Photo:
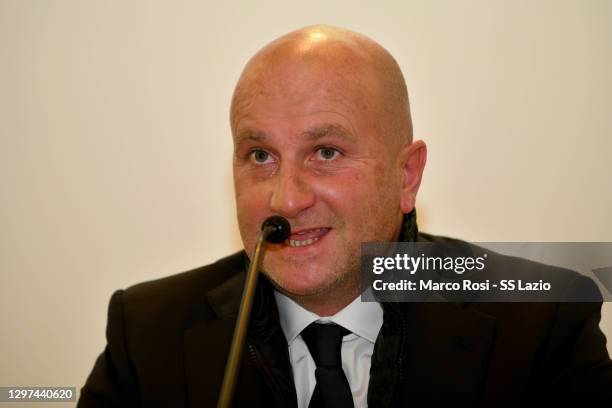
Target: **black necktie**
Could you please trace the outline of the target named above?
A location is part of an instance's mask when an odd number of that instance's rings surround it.
[[[349,384],[342,368],[341,354],[342,338],[351,332],[337,324],[325,324],[311,323],[301,334],[316,365],[315,375],[316,383],[313,394],[309,404],[309,408],[353,408],[353,399]]]

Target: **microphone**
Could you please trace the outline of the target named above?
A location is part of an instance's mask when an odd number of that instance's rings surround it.
[[[281,216],[271,216],[265,220],[262,224],[262,233],[266,234],[266,235],[266,240],[271,243],[280,243],[286,240],[291,234],[291,230],[289,222],[285,218]],[[271,231],[267,234],[266,233],[267,231]]]
[[[271,216],[262,223],[261,230],[258,240],[253,253],[247,274],[231,346],[229,354],[217,407],[220,408],[229,408],[231,405],[241,359],[243,352],[247,329],[258,277],[260,261],[263,257],[266,242],[275,243],[281,243],[287,239],[291,234],[291,230],[289,222],[284,218],[280,216]]]

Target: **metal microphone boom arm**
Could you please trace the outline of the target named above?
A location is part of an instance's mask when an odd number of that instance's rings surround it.
[[[260,263],[265,251],[265,242],[280,243],[287,239],[290,235],[290,227],[289,223],[285,218],[278,216],[273,216],[268,218],[263,222],[260,234],[252,256],[250,265],[247,274],[229,355],[225,371],[220,395],[217,406],[219,408],[229,408],[231,404],[244,347],[245,338],[252,307],[254,295],[258,277]]]

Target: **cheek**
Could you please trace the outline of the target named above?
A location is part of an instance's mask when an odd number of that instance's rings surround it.
[[[269,197],[268,189],[265,183],[259,182],[247,174],[236,174],[235,172],[234,179],[235,196],[237,207],[239,211],[239,215],[243,212],[250,212],[262,206],[262,203],[266,201]]]
[[[346,209],[353,209],[356,207],[363,207],[372,204],[378,205],[379,199],[383,196],[388,196],[386,192],[392,189],[385,181],[385,176],[384,171],[372,168],[366,170],[347,172],[341,175],[329,178],[324,183],[320,183],[319,191],[321,196],[326,197],[338,205]]]
[[[261,186],[249,183],[242,183],[236,180],[235,187],[235,193],[237,216],[238,223],[240,231],[245,247],[250,248],[256,240],[262,222],[269,213],[268,202],[269,204],[269,195],[266,189]]]
[[[364,234],[364,230],[370,231],[378,216],[387,210],[383,207],[388,203],[380,202],[381,192],[373,170],[369,173],[356,172],[352,174],[345,174],[341,177],[334,177],[318,184],[317,195],[319,199],[334,217],[334,225],[352,236],[360,236]]]
[[[392,223],[396,216],[400,211],[400,191],[399,187],[400,183],[396,175],[392,173],[388,167],[371,167],[368,172],[355,174],[350,181],[343,183],[344,197],[348,200],[344,200],[343,205],[347,213],[352,213],[359,221],[356,227],[360,229],[370,230],[379,224]]]
[[[363,186],[371,182],[368,178],[368,172],[361,169],[345,169],[343,171],[335,174],[322,177],[316,177],[311,180],[311,184],[313,188],[320,196],[338,199],[343,199],[354,195],[354,196],[358,195]]]

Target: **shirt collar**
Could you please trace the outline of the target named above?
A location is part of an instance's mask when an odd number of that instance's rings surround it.
[[[361,302],[361,296],[356,297],[351,303],[334,315],[329,317],[321,317],[307,310],[285,295],[275,289],[274,294],[279,314],[280,325],[290,346],[295,339],[307,326],[316,321],[327,322],[331,321],[349,330],[353,333],[375,344],[375,342],[383,322],[383,311],[381,305],[377,302]]]

